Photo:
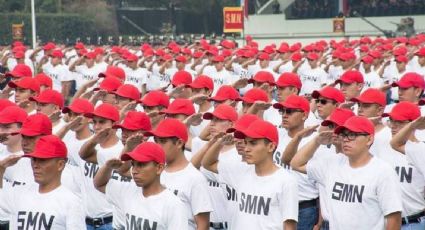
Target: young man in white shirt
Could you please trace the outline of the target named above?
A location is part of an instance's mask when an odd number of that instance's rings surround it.
[[[67,149],[65,144],[57,137],[53,135],[48,135],[40,138],[37,142],[33,152],[29,153],[23,156],[31,158],[31,165],[36,185],[23,186],[10,192],[6,189],[1,189],[0,194],[0,208],[11,215],[11,229],[25,229],[31,227],[37,229],[56,229],[60,230],[75,229],[85,229],[84,218],[84,210],[79,198],[61,184],[61,175],[65,167],[67,155]],[[0,177],[2,178],[6,167],[16,162],[22,156],[14,156],[5,160],[0,163]],[[0,186],[2,182],[0,179]]]
[[[318,119],[323,121],[324,120],[342,103],[344,103],[345,99],[344,94],[336,88],[328,86],[329,87],[325,87],[318,91],[313,91],[312,96],[312,98],[314,98],[316,103]]]
[[[98,172],[95,179],[96,187],[99,191],[107,194],[111,193],[111,184],[116,183],[111,178],[114,169],[118,169],[123,165],[123,161],[131,161],[131,173],[134,183],[130,183],[125,186],[120,186],[118,193],[114,193],[109,196],[112,203],[120,208],[125,214],[126,220],[125,229],[158,229],[156,230],[188,229],[188,224],[185,207],[182,201],[169,190],[161,184],[160,179],[162,173],[165,167],[165,153],[160,145],[150,142],[145,142],[137,146],[133,151],[125,153],[118,159],[109,159],[106,163]]]
[[[213,212],[211,201],[207,189],[207,182],[205,178],[186,158],[184,154],[185,144],[188,140],[188,132],[185,124],[176,119],[168,118],[159,123],[155,130],[146,133],[147,136],[154,136],[155,142],[161,145],[165,152],[166,156],[166,165],[165,170],[161,175],[161,183],[165,185],[168,189],[174,192],[183,202],[185,206],[187,218],[189,223],[189,229],[208,230],[210,225],[210,212]]]
[[[350,101],[353,98],[359,96],[361,91],[362,91],[364,85],[364,81],[363,76],[359,71],[355,70],[351,70],[344,72],[341,76],[335,83],[340,85],[340,89],[343,94],[344,94],[345,98],[346,101]]]
[[[203,74],[212,78],[214,83],[214,87],[213,96],[221,86],[226,85],[232,85],[233,81],[232,74],[224,68],[224,64],[225,58],[222,56],[217,55],[213,58],[212,62],[213,66],[206,66],[210,68],[205,68],[202,73]]]
[[[315,53],[309,53],[307,56],[308,63],[309,64],[304,67],[298,68],[300,69],[295,68],[294,71],[299,75],[302,82],[303,86],[301,89],[300,95],[307,95],[307,96],[311,95],[313,91],[321,89],[323,86],[327,84],[327,78],[328,74],[319,66],[318,62],[319,56]]]
[[[66,135],[64,141],[68,146],[72,146],[68,155],[68,164],[77,167],[80,177],[77,177],[81,182],[80,186],[82,203],[85,209],[86,226],[88,230],[98,228],[108,230],[112,229],[112,215],[113,210],[112,206],[106,199],[105,195],[96,190],[93,184],[93,180],[99,169],[98,164],[85,161],[79,156],[79,152],[83,144],[90,140],[93,135],[89,125],[90,118],[84,117],[84,114],[94,113],[94,107],[88,100],[79,98],[73,101],[69,106],[63,109],[63,113],[67,114],[70,121],[56,134],[61,137],[70,131],[72,131],[71,135]]]
[[[15,89],[15,103],[21,107],[25,109],[28,114],[34,114],[36,111],[36,106],[35,102],[29,101],[30,96],[36,96],[39,94],[40,90],[40,86],[37,80],[34,79],[30,77],[27,77],[14,81],[9,82],[8,85],[11,88]]]
[[[416,137],[415,132],[421,125],[420,111],[417,105],[409,102],[400,102],[395,105],[390,113],[384,115],[390,117],[389,127],[391,128],[392,140],[387,140],[385,146],[392,145],[387,148],[383,146],[380,147],[381,150],[377,156],[388,162],[394,168],[398,175],[399,182],[401,186],[402,190],[403,211],[402,212],[402,229],[423,229],[425,225],[425,217],[425,202],[423,198],[425,193],[425,179],[423,165],[417,164],[419,159],[417,153],[422,150],[423,145]],[[391,146],[394,148],[388,150]]]
[[[151,91],[145,95],[139,102],[140,102],[143,108],[143,111],[146,113],[150,116],[152,128],[155,128],[158,124],[164,117],[164,115],[159,113],[169,107],[169,99],[168,95],[161,91]]]
[[[43,65],[42,68],[43,72],[48,75],[52,79],[53,83],[53,89],[56,90],[62,94],[64,98],[68,98],[71,88],[72,80],[74,80],[70,71],[69,70],[68,66],[67,66],[62,63],[62,59],[64,55],[61,50],[54,50],[51,55],[51,60]]]
[[[218,139],[216,143],[222,146],[234,141],[233,137],[245,140],[245,145],[243,158],[249,166],[239,167],[225,167],[225,162],[218,161],[218,153],[207,152],[206,158],[203,165],[209,170],[218,173],[222,181],[235,189],[238,197],[238,207],[235,208],[229,229],[296,229],[298,217],[298,195],[296,179],[286,171],[273,163],[273,154],[278,144],[278,132],[276,127],[270,123],[259,119],[254,121],[245,129],[240,131],[236,130],[234,134],[228,134]]]
[[[374,124],[364,117],[354,116],[345,121],[344,125],[338,127],[332,132],[323,132],[311,141],[296,154],[291,163],[293,169],[306,174],[325,188],[325,199],[327,199],[330,217],[329,221],[330,229],[400,229],[402,204],[400,188],[395,171],[386,163],[370,154],[369,149],[373,142],[374,132]],[[334,132],[341,141],[343,154],[338,154],[328,157],[323,157],[310,161],[313,156],[314,152],[306,151],[310,148],[315,148],[322,144],[330,144]]]

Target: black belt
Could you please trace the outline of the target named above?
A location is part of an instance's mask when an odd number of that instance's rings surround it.
[[[87,225],[93,226],[95,227],[99,227],[106,224],[112,223],[113,217],[111,216],[107,217],[97,218],[92,218],[86,217],[85,221]]]
[[[299,203],[299,209],[303,209],[317,206],[317,200],[319,199],[315,199],[311,200],[301,201]]]
[[[418,223],[422,220],[420,219],[425,216],[425,211],[422,211],[422,212],[412,215],[406,217],[402,217],[402,225],[414,223]]]
[[[228,222],[210,222],[210,227],[214,229],[227,229],[228,224],[226,223]]]

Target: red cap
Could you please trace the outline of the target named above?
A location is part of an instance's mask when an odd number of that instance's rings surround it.
[[[296,62],[301,61],[303,57],[301,53],[297,52],[295,53],[293,53],[291,57],[291,61],[295,61]]]
[[[206,88],[212,91],[214,90],[214,85],[213,80],[209,77],[205,75],[200,75],[194,79],[192,83],[188,85],[191,88],[199,89]]]
[[[132,151],[127,153],[126,153],[121,156],[121,160],[126,161],[131,160],[144,163],[151,162],[155,162],[159,164],[165,164],[165,153],[161,146],[158,144],[151,142],[144,142],[140,144]]]
[[[48,88],[52,88],[53,82],[52,84],[52,79],[50,77],[43,73],[41,73],[37,74],[34,78],[35,79],[39,82],[40,86],[47,86]]]
[[[364,79],[362,73],[356,70],[349,70],[342,74],[340,78],[337,80],[336,81],[337,84],[346,83],[350,84],[355,82],[358,83],[364,83]]]
[[[419,49],[415,54],[416,55],[421,57],[425,57],[425,47],[423,47]]]
[[[127,98],[134,100],[139,100],[141,95],[139,89],[133,85],[129,84],[123,84],[114,92],[115,94],[122,97]]]
[[[139,60],[137,59],[139,59],[137,55],[133,54],[129,54],[126,58],[126,60],[130,62],[137,61]]]
[[[307,59],[312,60],[318,60],[319,59],[319,55],[317,53],[311,52],[307,55]]]
[[[284,102],[276,103],[273,106],[274,108],[279,109],[287,108],[294,109],[300,109],[304,111],[304,113],[308,114],[310,110],[310,106],[309,101],[305,98],[301,96],[295,95],[291,95],[287,97],[287,98]]]
[[[212,113],[210,112],[204,113],[203,118],[203,119],[208,120],[212,120],[214,116],[215,117],[222,120],[228,120],[234,122],[238,119],[238,115],[234,107],[225,104],[221,104],[217,106]]]
[[[190,85],[192,82],[192,75],[188,72],[184,70],[179,70],[181,71],[176,72],[172,78],[171,83],[174,87],[181,85]]]
[[[390,113],[386,113],[382,114],[382,117],[389,117],[394,120],[401,121],[412,121],[416,119],[421,116],[421,113],[419,107],[415,104],[410,102],[404,101],[397,103],[392,109]]]
[[[364,44],[368,44],[372,43],[372,40],[368,37],[364,37],[360,38],[360,43]]]
[[[386,95],[380,90],[373,88],[368,88],[356,98],[352,98],[351,101],[355,102],[372,104],[378,104],[382,106],[384,106],[387,104],[386,99]]]
[[[407,54],[408,50],[407,51],[407,47],[403,46],[399,46],[401,47],[398,47],[393,50],[393,54],[394,56],[398,56],[403,55],[403,56]]]
[[[380,58],[382,57],[382,53],[378,50],[372,50],[370,51],[369,51],[368,55],[374,58],[375,59]]]
[[[204,53],[201,51],[195,51],[192,56],[195,58],[200,58],[204,56]]]
[[[98,55],[103,55],[105,52],[105,50],[101,47],[96,47],[93,51]]]
[[[337,108],[330,114],[330,116],[324,120],[321,124],[323,126],[327,126],[331,124],[335,124],[339,126],[343,125],[348,118],[355,116],[354,112],[349,109]]]
[[[14,41],[12,44],[13,47],[24,46],[23,42],[19,41]]]
[[[25,77],[20,80],[8,82],[8,86],[12,88],[17,88],[17,87],[25,89],[29,89],[35,92],[39,92],[40,90],[40,85],[38,81],[33,78],[29,77]]]
[[[84,49],[85,47],[83,43],[81,42],[77,42],[74,46],[75,49]]]
[[[256,73],[253,78],[249,79],[248,82],[251,83],[257,82],[260,83],[267,83],[272,86],[275,85],[275,82],[273,74],[267,71],[260,71]]]
[[[60,49],[55,49],[57,50],[53,50],[50,56],[56,58],[63,58],[64,56],[64,55]]]
[[[99,87],[92,89],[96,91],[99,90],[104,90],[108,92],[109,93],[111,93],[117,90],[122,84],[122,83],[118,78],[114,77],[106,77],[99,85]]]
[[[120,124],[114,125],[113,128],[118,128],[136,131],[137,130],[141,130],[148,131],[152,129],[151,124],[149,116],[146,113],[142,112],[133,111],[129,111],[126,115],[122,123]]]
[[[327,86],[318,91],[316,90],[312,92],[312,97],[314,98],[318,98],[321,96],[328,99],[331,99],[339,103],[343,103],[345,100],[345,98],[342,92],[339,90],[333,87]]]
[[[113,76],[120,79],[125,80],[126,77],[125,72],[122,68],[114,66],[108,66],[106,71],[102,73],[99,74],[99,77],[108,77]]]
[[[360,51],[363,52],[368,52],[369,51],[369,47],[366,45],[361,45],[360,47]]]
[[[373,124],[370,120],[365,117],[359,116],[353,116],[348,119],[342,126],[337,127],[334,131],[337,134],[341,133],[344,129],[357,133],[366,133],[370,135],[374,135],[375,131],[374,125]]]
[[[368,55],[366,56],[365,56],[361,59],[362,61],[363,62],[367,64],[369,64],[373,63],[374,59],[374,58]]]
[[[221,102],[227,100],[239,100],[240,98],[240,96],[238,92],[235,88],[232,87],[227,85],[224,85],[220,87],[216,93],[215,96],[211,97],[210,100],[217,101]]]
[[[422,76],[417,73],[413,72],[410,72],[403,75],[398,82],[391,83],[393,87],[408,88],[413,87],[423,89],[425,89],[425,82],[423,76]]]
[[[182,54],[191,55],[192,55],[192,51],[188,48],[182,48],[181,51]]]
[[[22,123],[26,120],[27,116],[28,116],[26,111],[23,109],[17,106],[8,106],[0,112],[0,124]]]
[[[71,111],[78,114],[84,114],[93,113],[94,111],[94,107],[92,103],[89,100],[81,98],[76,98],[76,99],[72,101],[72,103],[68,106],[63,108],[62,111],[63,113],[67,113],[70,111]]]
[[[279,140],[278,131],[276,127],[272,124],[269,122],[259,119],[257,120],[252,122],[249,126],[249,127],[243,130],[236,130],[234,133],[235,138],[241,139],[245,139],[247,137],[257,139],[267,139],[276,145],[278,145]]]
[[[295,87],[300,90],[302,86],[301,80],[300,79],[298,75],[294,73],[287,72],[282,74],[281,74],[276,83],[277,86],[280,87],[284,87],[291,86]]]
[[[234,49],[236,45],[235,44],[235,43],[229,40],[224,40],[221,42],[221,46],[227,49]]]
[[[281,44],[278,50],[276,51],[280,53],[285,53],[290,52],[290,49],[288,45],[286,44]]]
[[[85,48],[83,49],[78,50],[78,52],[77,52],[79,56],[85,56],[88,52]]]
[[[169,106],[169,99],[168,95],[161,91],[151,91],[145,95],[139,102],[146,106],[162,106],[166,108]]]
[[[195,109],[191,100],[187,99],[179,98],[177,98],[169,104],[168,108],[163,111],[162,112],[162,113],[169,114],[183,114],[189,116],[195,113]]]
[[[151,136],[168,138],[169,137],[176,137],[184,141],[185,142],[187,142],[188,138],[188,133],[186,125],[177,119],[167,118],[160,122],[155,130],[146,132],[144,136]]]
[[[55,90],[49,89],[47,89],[43,91],[37,96],[28,98],[31,101],[35,101],[39,103],[52,104],[59,106],[62,109],[64,105],[64,99],[62,95],[62,94]]]
[[[0,111],[1,111],[10,106],[16,106],[16,104],[7,99],[0,99]]]
[[[33,75],[31,68],[25,64],[17,64],[11,72],[8,72],[4,75],[17,78],[24,77],[32,77],[32,73]]]
[[[403,55],[399,55],[401,56],[398,56],[395,58],[396,62],[404,63],[408,63],[408,61],[409,61],[407,57]]]
[[[267,94],[266,92],[262,90],[257,88],[253,88],[253,89],[248,90],[245,94],[240,100],[241,100],[247,103],[251,103],[251,104],[257,101],[269,102],[268,101],[269,99]]]
[[[270,58],[269,54],[262,52],[264,53],[261,53],[258,57],[259,60],[270,60]]]
[[[41,113],[39,113],[32,115],[28,116],[24,122],[23,121],[22,127],[19,133],[26,136],[52,135],[52,124],[49,118],[45,115]]]
[[[84,54],[84,57],[88,59],[95,59],[97,55],[95,52],[88,52]]]
[[[56,45],[54,43],[50,42],[49,42],[43,46],[43,50],[47,50],[45,51],[50,50],[57,48],[56,47]]]
[[[339,56],[339,60],[340,59],[344,61],[346,61],[356,59],[356,55],[353,53],[343,53]]]
[[[17,51],[19,52],[14,53],[14,58],[19,59],[24,58],[25,57],[25,53],[21,51]]]
[[[220,55],[218,55],[213,58],[213,62],[224,62],[224,57]]]
[[[187,62],[187,58],[185,57],[186,56],[180,55],[175,58],[176,62],[180,62],[185,63]]]
[[[114,122],[119,121],[120,116],[119,115],[119,111],[112,105],[108,103],[103,103],[95,108],[93,113],[85,113],[84,115],[87,117],[92,118],[95,116],[101,117],[107,119],[114,121]]]
[[[42,159],[63,158],[67,158],[67,148],[64,142],[58,137],[54,135],[48,135],[40,138],[36,143],[33,152],[28,154],[22,155],[25,157],[38,158]]]
[[[235,132],[237,130],[243,130],[248,128],[251,123],[255,121],[261,119],[257,116],[252,114],[244,114],[235,122],[233,127],[228,129],[226,132],[229,133]]]

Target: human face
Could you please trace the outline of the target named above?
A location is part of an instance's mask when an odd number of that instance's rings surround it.
[[[316,60],[312,60],[308,59],[308,62],[311,68],[313,69],[317,67],[317,65],[318,61]]]
[[[196,89],[198,88],[192,88],[192,96],[199,95],[203,95],[210,96],[211,92],[208,89],[204,88]]]
[[[383,112],[383,107],[377,104],[373,103],[358,103],[358,114],[359,116],[363,116],[368,118],[381,116]]]
[[[52,114],[56,111],[58,110],[58,106],[50,103],[43,103],[37,102],[36,105],[36,109],[38,113],[42,113],[46,115],[46,116],[50,116]]]
[[[259,64],[261,68],[264,68],[262,69],[267,68],[269,67],[269,61],[267,60],[260,60]]]
[[[183,62],[176,62],[176,68],[179,70],[183,70],[185,67],[185,63]]]
[[[243,139],[234,138],[235,142],[235,146],[237,151],[240,156],[241,154],[242,160],[242,162],[246,162],[245,151],[245,140]]]
[[[145,113],[158,112],[159,112],[164,109],[163,108],[162,106],[148,106],[144,105],[142,106]]]
[[[402,62],[396,62],[396,66],[398,70],[399,72],[400,70],[400,72],[405,70],[406,66],[406,63]]]
[[[115,94],[111,93],[106,93],[102,99],[103,104],[104,103],[108,103],[114,105],[118,104],[117,103],[117,99]]]
[[[88,125],[89,121],[90,120],[86,117],[82,117],[82,119],[78,126],[72,127],[71,128],[72,131],[76,132],[80,131],[86,127]],[[69,120],[73,120],[74,119],[78,116],[80,116],[83,114],[79,114],[72,111],[69,111],[68,114]]]
[[[128,98],[116,95],[116,103],[118,110],[120,110],[124,107],[131,102],[132,102],[132,100]]]
[[[213,117],[210,122],[209,125],[209,129],[211,136],[214,136],[218,134],[219,133],[225,133],[227,129],[231,128],[232,126],[232,122],[227,120],[223,120],[215,117]]]
[[[162,147],[166,155],[167,164],[169,162],[173,162],[176,158],[178,153],[182,152],[182,149],[184,145],[184,143],[182,140],[175,138],[168,138],[158,137],[154,137],[154,141]]]
[[[95,61],[94,59],[90,59],[87,58],[85,59],[86,61],[87,68],[88,66],[89,68],[93,66]]]
[[[189,87],[183,87],[182,91],[177,95],[176,94],[175,98],[184,98],[186,99],[191,97],[192,93],[192,89]]]
[[[279,112],[282,116],[282,125],[286,130],[290,130],[294,128],[302,126],[307,117],[305,113],[301,109],[297,109],[287,108],[283,107],[285,108],[279,110]]]
[[[13,123],[9,124],[0,124],[0,134],[8,134],[4,140],[3,140],[2,144],[7,145],[5,146],[10,146],[18,144],[21,140],[22,138],[20,134],[15,135],[11,135],[11,133],[14,133],[19,132],[20,128],[20,124],[16,123]]]
[[[272,154],[275,148],[275,146],[273,143],[269,142],[264,139],[258,139],[248,138],[249,137],[245,138],[245,156],[244,154],[247,163],[257,165],[267,161],[267,159],[272,158]]]
[[[164,168],[164,165],[151,161],[149,162],[142,162],[134,161],[133,159],[132,164],[131,172],[134,181],[138,187],[147,187],[157,180],[159,180],[160,175]]]
[[[35,145],[39,138],[41,138],[41,135],[34,136],[30,136],[22,135],[22,140],[21,144],[23,152],[26,154],[33,152]]]
[[[341,139],[342,146],[342,150],[345,155],[350,158],[351,157],[357,157],[365,152],[368,152],[369,147],[373,142],[373,137],[366,133],[358,133],[352,132],[348,130],[345,130],[337,136]]]
[[[425,66],[425,56],[422,57],[418,56],[418,62],[421,66]]]
[[[28,100],[30,97],[35,95],[36,94],[29,89],[26,89],[18,87],[15,90],[15,103],[19,103]]]
[[[122,127],[121,140],[122,144],[125,145],[128,138],[129,138],[135,135],[139,134],[143,134],[143,131],[141,130],[131,130],[123,128]]]
[[[243,114],[245,114],[249,111],[248,110],[252,105],[252,103],[243,102],[242,105],[242,110]]]
[[[412,87],[408,88],[404,88],[398,87],[399,102],[400,101],[405,101],[414,102],[418,101],[421,95],[422,90],[418,88]]]
[[[218,73],[219,72],[222,70],[223,70],[224,66],[223,62],[213,62]]]
[[[316,101],[318,115],[323,119],[326,119],[338,105],[335,101],[323,97],[319,97]]]
[[[353,82],[355,83],[341,83],[341,91],[344,95],[346,100],[348,101],[353,98],[358,96],[360,93],[363,86],[364,85],[359,83]]]
[[[52,182],[54,181],[54,179],[59,177],[61,173],[65,166],[66,161],[65,159],[57,158],[49,159],[31,158],[31,164],[33,172],[35,182],[39,184],[40,185],[47,185]]]
[[[166,117],[169,118],[173,118],[183,122],[188,116],[184,114],[167,114]]]
[[[51,60],[52,65],[55,66],[61,63],[61,58],[53,57]]]
[[[93,124],[93,128],[95,133],[97,133],[104,129],[108,128],[112,128],[112,127],[114,123],[113,121],[108,119],[96,116],[94,116],[92,120]]]
[[[281,102],[285,101],[288,96],[292,95],[297,94],[298,90],[297,88],[290,86],[286,86],[288,87],[277,87],[277,93],[278,101]]]
[[[407,120],[395,120],[390,117],[388,122],[388,126],[390,127],[392,135],[394,136],[396,134],[406,125],[411,121]]]

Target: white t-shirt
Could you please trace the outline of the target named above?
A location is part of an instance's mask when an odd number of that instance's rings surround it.
[[[279,110],[274,108],[273,106],[271,106],[271,107],[264,111],[263,118],[265,120],[271,123],[275,126],[277,127],[281,126],[282,120],[282,115],[280,115]],[[271,103],[272,105],[276,103],[278,102],[274,100],[272,100]]]
[[[73,80],[73,76],[69,70],[68,66],[61,64],[54,66],[49,62],[42,66],[43,72],[47,75],[52,79],[52,88],[60,93],[62,89],[62,82],[65,82]]]
[[[328,70],[329,74],[327,81],[327,84],[329,84],[333,83],[341,77],[341,76],[344,72],[344,70],[342,66],[338,66],[330,65]]]
[[[381,88],[379,87],[383,86],[383,81],[380,77],[378,73],[374,71],[372,71],[368,73],[362,72],[364,79],[364,85],[362,91],[362,92],[369,88]]]
[[[149,73],[146,68],[142,68],[132,69],[127,67],[125,68],[124,68],[126,75],[125,84],[130,84],[136,87],[137,87],[137,89],[141,90],[143,85],[146,84]]]
[[[117,181],[109,181],[105,190],[106,194],[110,199],[113,205],[124,211],[125,221],[125,230],[142,229],[155,229],[160,230],[183,229],[188,229],[187,217],[185,211],[185,207],[181,200],[170,191],[166,189],[158,194],[147,197],[143,196],[142,188],[138,187],[134,183],[120,184],[111,188],[112,183],[113,185]],[[110,190],[116,190],[118,188],[118,192],[115,191],[111,193]]]
[[[62,230],[77,230],[86,229],[84,212],[81,200],[75,195],[64,187],[60,186],[52,191],[47,193],[42,194],[38,192],[38,185],[30,185],[13,188],[14,191],[0,190],[0,208],[11,215],[10,229],[41,229],[45,230],[49,229]]]
[[[234,169],[226,167],[219,161],[218,168],[219,174],[223,181],[232,187],[236,190],[239,205],[235,211],[230,225],[230,229],[282,229],[283,222],[287,220],[298,220],[298,192],[296,179],[284,169],[280,168],[272,174],[267,176],[257,176],[255,172],[255,166],[246,167],[244,171],[240,173],[236,173]]]
[[[402,216],[408,216],[419,213],[425,209],[425,201],[424,197],[425,193],[425,178],[423,174],[409,161],[407,156],[398,152],[391,148],[389,141],[392,139],[387,139],[386,145],[385,143],[375,147],[373,154],[386,162],[397,172],[398,176],[398,180],[401,187],[403,207]],[[416,145],[412,142],[409,142],[409,144],[406,144],[406,151],[415,151],[416,148],[421,147],[420,145]]]
[[[212,95],[216,95],[215,94],[220,87],[224,85],[229,85],[233,84],[235,80],[231,73],[228,71],[224,69],[219,72],[217,70],[214,66],[208,66],[205,68],[204,69],[203,74],[209,77],[213,80],[214,84],[214,90],[212,94]],[[210,68],[206,68],[208,67],[212,67]]]
[[[189,229],[196,229],[196,224],[194,218],[194,216],[200,213],[212,212],[213,210],[210,197],[208,193],[208,187],[207,182],[205,178],[193,165],[189,163],[184,169],[174,172],[170,172],[164,171],[161,175],[161,183],[165,185],[168,189],[178,196],[184,204],[186,212],[186,216],[188,220],[189,224]]]
[[[372,157],[366,165],[360,168],[352,168],[349,164],[348,158],[341,154],[337,154],[332,157],[321,158],[313,161],[309,161],[306,168],[308,176],[322,185],[325,189],[325,194],[330,216],[329,220],[331,229],[368,229],[379,230],[384,229],[384,222],[385,216],[402,210],[401,193],[400,188],[395,171],[386,163],[376,157]]]
[[[318,67],[314,69],[312,69],[309,65],[304,68],[300,68],[298,71],[298,76],[299,74],[302,83],[302,87],[299,95],[303,95],[310,94],[315,90],[319,90],[323,86],[321,85],[327,84],[327,77],[328,75],[322,68]]]
[[[290,61],[288,62],[283,65],[279,67],[279,74],[282,74],[286,72],[292,72],[294,68],[294,66],[292,62],[293,61]]]
[[[281,157],[287,146],[292,139],[287,133],[286,130],[279,129],[279,144],[274,154],[273,159],[276,164],[283,167],[297,179],[298,185],[298,191],[299,201],[306,201],[315,199],[319,197],[319,192],[314,180],[308,179],[307,175],[293,170],[287,165],[283,165],[283,162],[281,162]],[[308,136],[302,139],[299,145],[299,149],[312,139],[313,135]]]
[[[87,65],[83,64],[84,65],[76,66],[74,71],[80,74],[80,78],[77,78],[75,79],[76,83],[76,87],[77,89],[89,81],[93,80],[98,79],[98,77],[99,73],[103,72],[107,69],[99,65],[95,65],[90,68],[87,67]],[[77,77],[75,74],[74,77]]]

